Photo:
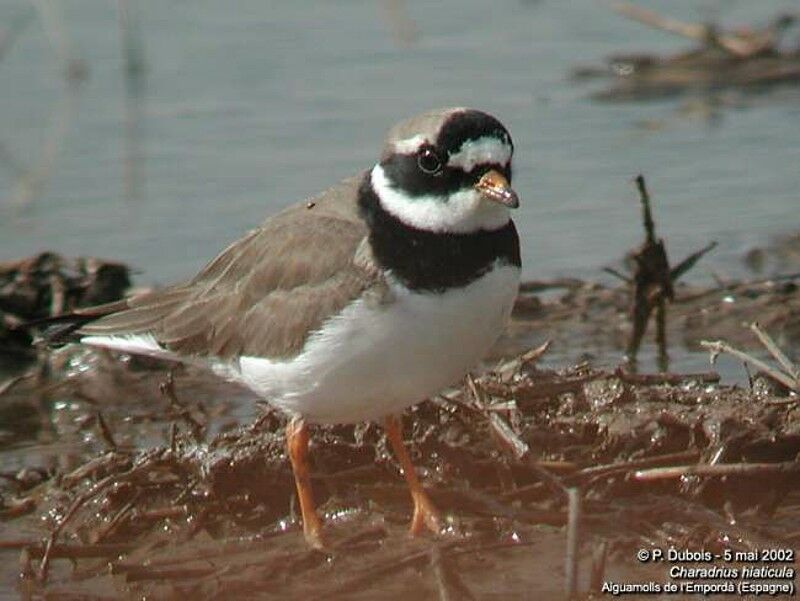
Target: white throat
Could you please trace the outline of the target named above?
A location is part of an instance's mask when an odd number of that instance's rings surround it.
[[[509,210],[503,205],[483,199],[477,191],[470,188],[451,194],[447,197],[433,195],[417,197],[411,197],[398,190],[387,177],[381,165],[377,164],[371,171],[371,183],[383,209],[407,225],[426,231],[453,233],[469,233],[481,230],[493,231],[504,227],[510,219]]]

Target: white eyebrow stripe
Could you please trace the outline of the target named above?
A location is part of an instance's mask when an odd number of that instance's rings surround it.
[[[485,136],[475,140],[469,140],[462,145],[458,152],[449,155],[448,166],[460,168],[466,172],[470,172],[477,164],[490,163],[505,165],[510,161],[512,154],[511,146],[492,136]]]
[[[423,144],[427,143],[427,139],[422,135],[418,134],[410,138],[397,141],[394,145],[396,152],[403,154],[413,154],[417,152]]]

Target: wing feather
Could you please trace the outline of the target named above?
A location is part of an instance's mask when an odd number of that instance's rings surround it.
[[[202,269],[190,282],[129,300],[124,307],[81,328],[80,333],[86,335],[121,336],[147,333],[167,349],[184,355],[226,358],[243,355],[277,358],[287,358],[299,353],[309,335],[348,304],[371,288],[383,289],[382,273],[364,259],[364,241],[368,230],[358,214],[356,199],[360,178],[352,178],[309,201],[294,206],[276,215],[225,249]]]

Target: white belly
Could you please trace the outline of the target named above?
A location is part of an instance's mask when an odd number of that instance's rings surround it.
[[[451,290],[441,294],[411,292],[399,285],[393,285],[394,301],[383,305],[376,305],[360,300],[349,306],[310,337],[301,354],[288,361],[276,361],[255,357],[242,357],[239,362],[239,378],[257,393],[279,408],[313,422],[330,423],[349,423],[374,419],[399,411],[426,398],[458,380],[483,357],[499,336],[510,314],[518,289],[519,269],[512,266],[497,267],[465,288]]]

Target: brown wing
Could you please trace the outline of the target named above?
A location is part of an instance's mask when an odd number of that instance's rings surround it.
[[[307,337],[327,319],[369,289],[382,286],[381,276],[359,250],[367,232],[356,206],[357,187],[361,178],[352,178],[316,197],[281,212],[227,248],[188,283],[128,300],[123,308],[83,327],[79,333],[86,335],[129,335],[149,333],[167,349],[186,355],[229,357],[239,354],[277,358],[291,357],[301,350]]]

